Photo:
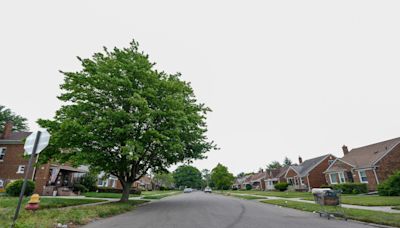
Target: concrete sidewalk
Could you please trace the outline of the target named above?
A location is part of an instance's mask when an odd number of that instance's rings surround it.
[[[356,209],[360,209],[367,210],[384,212],[391,213],[400,213],[400,210],[396,210],[391,208],[394,206],[365,206],[355,205],[345,204],[341,204],[342,207],[347,208]],[[265,196],[266,200],[275,200],[273,199],[279,200],[283,200],[300,202],[316,204],[315,203],[314,201],[304,200],[300,198],[287,198],[271,196]],[[259,197],[265,197],[261,195],[237,193],[229,193],[232,195],[254,196]],[[260,201],[265,199],[261,199],[257,201]]]

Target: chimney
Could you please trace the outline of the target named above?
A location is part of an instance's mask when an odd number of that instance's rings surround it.
[[[342,146],[343,154],[346,155],[349,153],[348,147],[345,145]]]
[[[298,157],[299,163],[300,164],[302,164],[303,161],[301,156]]]
[[[3,132],[1,136],[2,139],[6,139],[10,137],[12,132],[13,124],[11,121],[7,121],[4,126]]]

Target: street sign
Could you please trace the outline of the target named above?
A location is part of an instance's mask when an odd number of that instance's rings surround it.
[[[24,147],[26,153],[31,155],[28,163],[28,167],[26,168],[25,169],[25,176],[23,184],[21,190],[16,210],[14,215],[12,225],[11,223],[11,228],[15,228],[15,223],[18,217],[25,190],[26,188],[28,176],[34,162],[34,159],[36,154],[41,152],[48,144],[49,143],[50,135],[46,130],[42,130],[44,131],[38,131],[33,133],[27,137]]]
[[[36,154],[38,154],[48,145],[50,137],[50,135],[46,130],[42,130],[40,134],[40,136],[36,151]],[[38,131],[29,135],[26,139],[24,147],[25,151],[25,154],[31,155],[32,154],[36,138],[37,138]]]

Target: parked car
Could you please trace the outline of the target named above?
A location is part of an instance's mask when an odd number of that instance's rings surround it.
[[[211,188],[207,186],[204,190],[205,193],[212,193],[212,189]]]
[[[194,190],[191,188],[185,188],[183,192],[186,193],[190,193]]]

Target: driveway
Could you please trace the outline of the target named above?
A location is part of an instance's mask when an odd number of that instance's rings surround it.
[[[275,206],[252,201],[244,200],[213,194],[206,194],[202,192],[192,192],[194,193],[182,194],[166,198],[156,202],[142,206],[133,211],[117,216],[95,222],[85,226],[85,228],[192,228],[308,228],[312,227],[335,228],[366,228],[371,226],[353,222],[349,222],[337,220],[329,220],[322,218],[315,214]]]

